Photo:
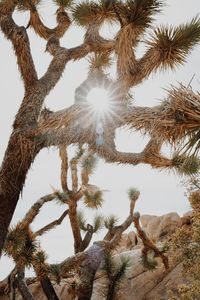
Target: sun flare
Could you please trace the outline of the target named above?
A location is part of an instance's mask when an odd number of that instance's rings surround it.
[[[90,106],[91,109],[95,114],[100,115],[104,115],[109,113],[111,109],[111,99],[108,91],[104,89],[100,88],[93,88],[89,93],[87,96],[87,102]]]

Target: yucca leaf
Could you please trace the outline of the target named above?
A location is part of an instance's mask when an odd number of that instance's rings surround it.
[[[103,197],[103,195],[102,191],[99,190],[97,191],[93,193],[94,192],[85,191],[84,194],[84,203],[88,208],[97,209],[102,206],[103,200],[104,202],[102,195]]]
[[[200,160],[195,156],[194,155],[190,156],[183,155],[179,155],[175,153],[175,154],[172,159],[172,164],[180,175],[187,175],[189,176],[194,175],[198,173],[200,169]]]
[[[97,164],[97,157],[92,154],[88,154],[84,156],[83,155],[81,162],[81,167],[88,175],[92,174]]]
[[[148,28],[151,24],[153,20],[153,15],[158,12],[160,12],[161,8],[163,5],[163,1],[155,0],[129,0],[125,2],[117,4],[118,10],[119,11],[122,18],[126,20],[126,23],[132,23],[136,26],[145,29],[143,28]]]
[[[191,22],[175,27],[166,27],[162,26],[155,29],[154,34],[152,34],[151,38],[147,43],[152,49],[154,48],[159,54],[159,60],[160,66],[165,68],[168,67],[173,68],[177,65],[182,64],[185,62],[186,57],[200,41],[200,19],[198,17],[191,19]]]
[[[96,233],[101,229],[102,229],[103,225],[103,221],[104,219],[102,215],[97,215],[94,217],[93,224],[93,232]]]
[[[61,7],[69,7],[73,5],[75,1],[73,0],[53,0],[53,2],[57,5]]]
[[[117,288],[117,286],[124,277],[126,274],[127,270],[130,266],[130,258],[125,256],[121,258],[121,262],[116,266],[116,268],[113,280],[114,282],[114,284]]]
[[[128,195],[130,200],[135,200],[135,202],[138,198],[140,194],[140,192],[135,188],[130,188],[128,191]]]
[[[59,284],[61,279],[61,265],[59,264],[52,264],[50,265],[49,266],[49,272],[56,281],[57,284]]]
[[[90,65],[90,70],[98,69],[102,69],[107,68],[111,66],[111,60],[109,51],[108,53],[103,52],[105,53],[95,53],[89,56],[88,61]]]
[[[104,226],[109,230],[110,230],[115,227],[118,221],[118,218],[114,215],[112,215],[104,219]]]
[[[145,269],[152,271],[156,269],[158,263],[157,262],[154,258],[147,257],[149,256],[147,255],[142,254],[140,260],[140,262]]]
[[[95,16],[97,12],[98,8],[98,6],[95,2],[87,0],[84,1],[79,3],[75,6],[72,8],[73,18],[76,23],[80,26],[85,26],[89,24]]]
[[[80,229],[84,231],[87,231],[87,228],[86,219],[85,219],[83,211],[79,210],[77,213],[77,216]]]
[[[104,263],[102,269],[106,271],[108,278],[111,279],[113,278],[113,274],[116,266],[116,264],[114,260],[109,252],[107,252],[105,256]]]
[[[44,264],[47,258],[47,256],[45,252],[41,250],[39,251],[35,254],[34,258],[36,262],[36,263],[40,264]]]

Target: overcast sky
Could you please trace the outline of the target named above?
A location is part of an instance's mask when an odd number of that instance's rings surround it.
[[[159,215],[174,211],[182,214],[190,209],[184,194],[184,188],[180,185],[183,179],[172,173],[155,170],[148,166],[143,165],[135,166],[122,166],[107,164],[100,160],[91,182],[107,190],[105,194],[105,202],[101,212],[106,215],[117,214],[122,221],[129,209],[129,205],[126,194],[128,187],[137,187],[141,192],[141,196],[137,204],[136,210],[143,214],[150,214]],[[0,79],[1,89],[0,132],[1,139],[0,148],[0,159],[2,160],[11,130],[12,122],[23,97],[23,88],[10,42],[6,41],[0,32]],[[14,224],[23,217],[25,213],[38,198],[51,192],[50,184],[59,189],[59,168],[60,164],[56,147],[51,149],[41,151],[29,172],[23,194],[18,204],[12,223]],[[188,57],[187,64],[178,68],[175,72],[157,73],[137,88],[132,90],[135,103],[142,106],[152,106],[159,103],[167,95],[164,89],[181,82],[186,85],[190,82],[191,78],[195,74],[192,84],[194,89],[200,90],[200,67],[199,52],[200,48],[196,47],[192,54]],[[45,102],[46,106],[53,110],[58,110],[74,104],[74,89],[87,77],[87,61],[83,59],[78,62],[68,64],[61,80],[47,98]],[[61,226],[47,234],[41,241],[41,247],[47,251],[50,262],[58,262],[72,253],[73,245],[69,224],[66,219]],[[156,22],[159,23],[176,25],[190,20],[200,12],[200,1],[196,0],[166,0],[166,6]],[[29,30],[33,56],[39,77],[45,72],[51,59],[49,53],[44,53],[46,43]],[[118,150],[136,152],[141,151],[147,140],[138,134],[124,130],[119,130],[116,138]],[[47,205],[36,220],[33,227],[38,228],[59,216],[66,208],[52,203]],[[84,30],[73,25],[61,41],[62,45],[66,47],[76,46],[82,42]],[[47,5],[41,5],[41,13],[46,23],[52,28],[55,24],[55,6],[46,0]],[[0,265],[0,279],[6,276],[13,264],[7,259],[2,258]],[[14,15],[17,24],[26,25],[28,21],[28,13]],[[117,28],[107,27],[103,31],[104,36],[113,37]],[[90,220],[95,212],[87,211],[86,214]],[[141,55],[142,48],[137,55]],[[114,68],[111,73],[114,77]]]

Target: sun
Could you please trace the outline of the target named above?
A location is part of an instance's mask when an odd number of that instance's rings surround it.
[[[97,115],[102,116],[108,114],[111,110],[112,109],[111,98],[108,91],[102,88],[94,88],[88,93],[87,98],[87,102],[89,105],[91,110]]]

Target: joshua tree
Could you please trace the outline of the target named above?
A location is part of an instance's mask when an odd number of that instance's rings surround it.
[[[86,208],[97,209],[101,206],[103,201],[102,192],[98,187],[89,183],[90,176],[94,168],[96,161],[96,157],[85,149],[79,146],[77,153],[68,163],[67,150],[63,144],[59,149],[61,161],[61,178],[62,191],[54,190],[52,194],[47,195],[39,199],[29,210],[23,219],[14,226],[9,229],[3,249],[4,254],[12,258],[15,264],[15,266],[8,277],[0,283],[0,295],[10,294],[11,298],[15,299],[16,293],[16,289],[18,289],[24,300],[35,300],[27,285],[31,282],[25,279],[25,269],[33,266],[36,276],[35,280],[40,282],[43,291],[48,300],[59,299],[53,287],[52,280],[58,283],[64,278],[73,278],[71,285],[70,291],[80,299],[91,299],[94,278],[98,268],[103,265],[109,280],[108,287],[106,291],[107,299],[113,299],[128,266],[128,260],[122,261],[122,264],[116,264],[112,257],[112,250],[116,248],[121,238],[124,231],[134,222],[138,236],[143,243],[144,247],[141,258],[146,262],[145,267],[152,267],[152,261],[149,260],[148,253],[150,251],[161,258],[166,269],[168,269],[168,260],[164,253],[162,252],[150,241],[141,228],[139,222],[139,214],[134,212],[136,202],[140,194],[138,190],[133,188],[129,190],[128,194],[130,202],[130,211],[128,216],[123,223],[117,226],[117,218],[113,215],[106,218],[96,214],[92,225],[87,223],[82,212],[77,210],[79,203],[84,202]],[[48,264],[46,258],[46,253],[41,249],[37,238],[40,237],[50,230],[61,224],[66,216],[69,216],[72,231],[74,240],[74,256],[69,258],[58,264]],[[31,226],[43,206],[54,200],[68,207],[57,220],[55,220],[36,231],[31,230]],[[103,227],[107,228],[107,232],[102,240],[95,243],[88,248],[92,239],[94,233],[96,233]],[[70,167],[72,180],[71,189],[68,180],[68,167]],[[83,238],[81,234],[82,229],[85,233]],[[81,184],[77,178],[81,178]],[[81,176],[77,175],[80,170]],[[153,267],[156,267],[155,262]]]
[[[154,107],[135,107],[130,105],[129,90],[149,77],[151,73],[159,69],[173,68],[185,62],[187,56],[200,40],[200,20],[195,18],[189,23],[175,27],[153,26],[154,15],[162,9],[163,4],[161,0],[144,0],[110,1],[106,0],[92,1],[82,1],[77,4],[71,0],[57,0],[53,1],[59,6],[56,12],[58,25],[53,29],[47,28],[41,20],[38,10],[39,0],[1,0],[0,5],[0,27],[6,38],[12,43],[21,75],[24,85],[24,97],[14,122],[13,128],[1,168],[0,175],[0,250],[2,250],[10,222],[29,169],[35,158],[41,149],[54,145],[68,145],[76,143],[87,144],[90,150],[102,157],[108,162],[115,162],[136,165],[140,163],[148,164],[156,168],[175,168],[181,172],[197,172],[197,161],[194,156],[189,159],[183,154],[168,158],[161,155],[160,150],[164,141],[173,144],[181,141],[187,134],[196,138],[193,142],[198,141],[199,125],[199,109],[200,97],[184,87],[175,88],[169,91],[167,98],[161,105]],[[56,85],[61,77],[67,63],[83,58],[90,55],[90,67],[88,77],[81,87],[77,87],[74,105],[61,111],[51,112],[42,109],[46,97]],[[150,140],[141,153],[125,153],[117,151],[114,141],[116,128],[126,126],[141,131],[150,135]],[[89,107],[86,100],[87,94],[96,85],[108,89],[112,97],[112,115],[97,124],[88,112]],[[52,60],[45,74],[39,79],[31,53],[29,39],[29,28],[33,29],[38,36],[47,41],[46,49],[52,56]],[[74,22],[85,28],[85,35],[84,42],[77,47],[69,49],[60,46],[59,40]],[[106,40],[98,33],[103,22],[118,22],[121,26],[114,40]],[[14,21],[12,15],[15,10],[28,10],[30,14],[29,23],[19,27]],[[105,76],[104,70],[112,64],[110,58],[113,53],[117,57],[117,73],[114,81]],[[136,47],[141,41],[145,42],[147,47],[144,56],[137,60],[135,52]],[[150,29],[152,33],[144,39],[144,33]],[[80,249],[80,242],[75,249]],[[72,11],[72,17],[68,16]]]

